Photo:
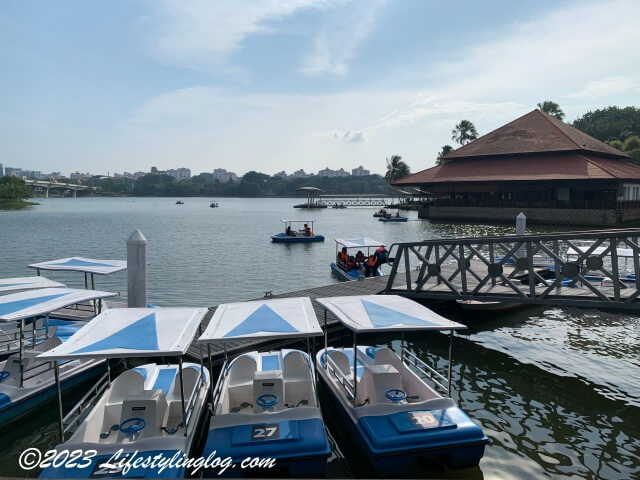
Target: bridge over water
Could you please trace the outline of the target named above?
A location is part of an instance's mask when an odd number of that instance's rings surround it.
[[[78,192],[84,192],[93,193],[96,188],[87,186],[67,183],[62,183],[51,180],[25,180],[26,185],[32,187],[34,190],[38,188],[44,190],[44,198],[49,198],[49,189],[58,189],[64,192],[69,191],[72,193],[72,197],[76,198]]]
[[[640,310],[640,229],[625,229],[525,235],[513,235],[471,238],[455,238],[393,244],[390,248],[391,269],[384,292],[419,299],[497,301],[507,303],[555,305]]]

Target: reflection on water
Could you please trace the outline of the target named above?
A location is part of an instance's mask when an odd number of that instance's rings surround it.
[[[544,307],[497,315],[485,312],[463,312],[453,306],[440,313],[469,325],[469,330],[457,336],[454,345],[453,391],[463,410],[480,423],[491,441],[478,469],[450,470],[435,463],[423,462],[410,475],[417,478],[603,478],[610,479],[637,478],[640,461],[640,319],[632,314]],[[185,205],[177,207],[172,199],[50,199],[34,209],[0,213],[0,277],[29,275],[28,263],[76,255],[101,258],[125,258],[125,239],[134,228],[141,228],[149,241],[149,300],[161,306],[184,305],[204,306],[262,296],[265,291],[283,292],[335,282],[327,266],[336,253],[332,238],[367,235],[389,244],[395,241],[513,233],[513,226],[449,224],[418,220],[414,211],[406,224],[378,222],[370,216],[375,209],[351,209],[304,212],[290,208],[295,199],[219,199],[220,209],[209,209],[210,199],[185,199]],[[55,403],[49,402],[36,412],[0,430],[0,475],[27,475],[17,467],[17,455],[29,445],[45,449],[56,444]],[[374,476],[337,419],[337,412],[321,392],[324,414],[336,447],[328,469],[327,477]],[[321,245],[276,245],[268,237],[279,230],[281,218],[317,219],[316,230],[328,239]],[[430,359],[445,369],[448,339],[440,334],[407,334],[409,346],[422,358]],[[126,291],[126,274],[97,279],[98,288]],[[362,342],[400,346],[396,338],[375,336]],[[70,285],[82,286],[81,276],[47,275]]]

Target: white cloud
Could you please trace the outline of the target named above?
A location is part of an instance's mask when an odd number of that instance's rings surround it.
[[[341,76],[347,73],[348,65],[355,57],[362,44],[375,30],[377,18],[384,4],[383,0],[363,1],[355,4],[351,3],[334,12],[327,24],[316,36],[313,42],[313,48],[303,61],[301,72],[311,76],[325,74],[331,74]]]
[[[583,98],[590,99],[599,98],[606,96],[628,93],[640,93],[640,81],[631,77],[617,76],[611,76],[598,80],[589,82],[581,89],[568,95],[570,98]]]
[[[339,0],[207,0],[160,0],[151,4],[156,10],[151,23],[155,28],[150,46],[152,55],[162,63],[206,71],[212,71],[221,65],[230,54],[239,49],[245,37],[256,34],[270,34],[275,32],[274,23],[305,9],[323,9],[331,7]]]

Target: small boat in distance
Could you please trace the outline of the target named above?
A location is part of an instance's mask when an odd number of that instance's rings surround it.
[[[314,220],[281,220],[285,225],[285,231],[271,236],[272,242],[277,243],[298,243],[321,242],[325,239],[323,235],[314,234],[313,230]],[[301,225],[303,226],[300,230],[296,228]]]
[[[185,203],[179,200],[174,203],[178,205],[182,205]]]
[[[415,458],[436,457],[452,468],[476,467],[483,456],[488,439],[479,425],[463,412],[451,397],[451,354],[454,331],[467,326],[446,319],[414,301],[395,295],[366,295],[356,296],[317,298],[317,302],[334,315],[353,335],[353,347],[328,348],[325,326],[325,347],[316,354],[317,370],[340,414],[342,423],[346,425],[377,474],[382,476],[406,474]],[[449,358],[446,376],[436,370],[437,365],[430,365],[405,346],[404,335],[406,331],[441,331],[449,336]],[[358,345],[357,336],[368,333],[379,335],[385,332],[402,334],[399,354],[387,346],[370,346]]]
[[[210,208],[218,208],[219,206],[217,202],[211,202],[210,204]]]
[[[384,217],[388,214],[387,213],[386,209],[383,208],[373,214],[374,219],[375,218]]]
[[[345,203],[339,203],[341,204],[336,203],[331,207],[334,209],[343,209],[348,208],[343,204]]]
[[[373,239],[366,237],[346,239],[334,239],[336,243],[336,260],[330,264],[331,272],[342,280],[357,280],[367,277],[382,276],[381,265],[387,262],[387,251],[382,243]],[[354,250],[358,250],[354,256]]]
[[[405,222],[409,219],[407,218],[409,217],[401,216],[399,211],[394,215],[390,214],[392,213],[387,213],[383,216],[379,218],[379,221],[386,222]]]

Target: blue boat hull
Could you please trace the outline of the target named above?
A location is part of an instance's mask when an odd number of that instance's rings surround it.
[[[378,219],[380,220],[378,221],[385,222],[407,222],[409,218],[405,217],[398,217],[386,218],[382,217]]]
[[[259,476],[263,473],[287,471],[290,475],[306,475],[325,472],[326,462],[331,450],[321,418],[310,418],[306,419],[278,421],[274,419],[273,424],[278,424],[279,432],[279,438],[271,440],[252,440],[252,429],[255,425],[249,424],[210,429],[202,456],[206,457],[214,452],[217,457],[226,458],[231,457],[236,468],[227,470],[224,475],[243,476]],[[240,469],[239,464],[247,458],[275,459],[274,468]],[[218,477],[218,470],[205,471],[205,476]]]
[[[398,475],[407,473],[415,459],[426,457],[435,457],[451,468],[464,468],[477,466],[484,453],[488,439],[477,425],[457,407],[444,410],[436,410],[427,412],[438,418],[438,411],[445,419],[441,422],[442,428],[428,429],[417,428],[407,417],[418,412],[407,411],[373,417],[362,417],[355,424],[331,388],[323,379],[323,385],[339,411],[342,419],[355,439],[360,450],[364,453],[375,472],[380,475]]]
[[[319,242],[323,242],[325,239],[323,235],[303,236],[289,236],[284,233],[279,233],[271,237],[273,243],[304,243]]]
[[[353,280],[358,280],[360,276],[359,270],[355,269],[348,272],[338,267],[336,263],[332,262],[330,265],[332,273],[333,273],[341,279],[350,281]],[[379,268],[378,268],[375,276],[383,276]]]

